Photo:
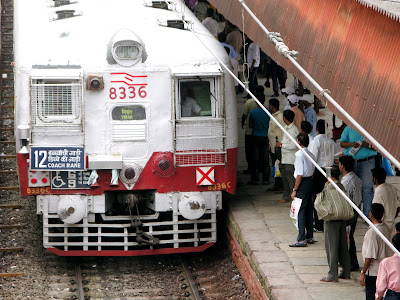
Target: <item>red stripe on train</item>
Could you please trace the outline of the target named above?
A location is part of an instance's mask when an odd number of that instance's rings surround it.
[[[157,175],[154,169],[154,165],[156,157],[160,152],[153,153],[143,170],[138,181],[132,190],[142,190],[155,189],[158,193],[179,192],[208,191],[213,191],[224,190],[232,194],[235,193],[236,186],[237,164],[237,148],[227,149],[227,165],[215,165],[215,180],[216,184],[213,186],[196,186],[196,166],[181,167],[177,167],[174,173],[167,177]],[[106,191],[110,191],[127,190],[123,183],[119,181],[119,186],[110,186],[111,176],[111,170],[98,170],[98,187],[93,187],[89,189],[79,189],[51,190],[49,187],[41,188],[28,187],[28,180],[29,158],[28,154],[17,154],[18,169],[21,193],[21,196],[45,194],[73,194],[102,195]]]
[[[46,248],[51,252],[59,256],[140,256],[151,255],[170,254],[174,254],[196,252],[202,252],[214,245],[214,242],[210,242],[198,247],[167,248],[159,249],[133,250],[124,251],[122,250],[86,250],[88,251],[80,250],[75,250],[67,251],[61,250],[54,248]]]

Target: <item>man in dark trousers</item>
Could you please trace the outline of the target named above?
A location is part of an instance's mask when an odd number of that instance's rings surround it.
[[[262,184],[268,184],[269,182],[270,168],[269,164],[268,145],[269,144],[268,137],[268,131],[270,118],[266,112],[260,107],[250,112],[249,119],[249,126],[253,129],[252,133],[253,143],[253,157],[251,169],[251,184],[259,184],[259,173],[262,173]],[[257,94],[258,99],[264,106],[265,98],[265,94]]]
[[[354,172],[354,159],[350,156],[340,156],[339,159],[339,168],[343,175],[341,182],[353,203],[359,208],[361,207],[362,195],[362,183],[360,179]],[[354,238],[354,234],[356,227],[358,217],[358,213],[354,209],[354,217],[345,223],[350,226],[349,241],[349,251],[351,263],[351,271],[359,271],[359,265],[356,253],[356,246]]]
[[[303,152],[303,150],[315,161],[314,155],[307,149],[309,142],[308,134],[300,133],[297,138],[298,144],[301,146],[302,150],[297,151],[295,155],[295,173],[294,171],[295,183],[291,197],[294,201],[295,197],[302,199],[301,206],[298,215],[298,229],[299,231],[297,241],[288,245],[291,247],[303,247],[307,246],[307,243],[314,244],[313,233],[313,182],[311,178],[314,172],[315,168],[311,161],[307,158]]]
[[[339,278],[346,279],[350,279],[350,272],[351,266],[349,253],[347,245],[346,222],[345,220],[334,220],[328,221],[324,220],[324,226],[325,248],[329,267],[328,276],[320,279],[323,282],[337,282]],[[339,181],[340,171],[338,165],[333,165],[331,171],[331,179],[337,184],[340,189],[344,190],[344,188]],[[329,181],[325,184],[324,191],[334,190],[335,188]],[[340,275],[338,277],[338,263],[340,263],[342,270]]]
[[[272,81],[273,85],[273,89],[274,93],[271,97],[275,97],[279,96],[279,90],[285,89],[286,85],[287,75],[287,71],[276,63],[275,61],[271,60],[271,65],[270,63]]]

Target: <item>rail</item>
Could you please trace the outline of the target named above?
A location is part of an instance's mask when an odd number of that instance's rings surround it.
[[[1,93],[0,116],[1,128],[0,126],[1,139],[0,143],[1,151],[0,157],[1,165],[0,176],[2,180],[7,186],[0,187],[0,191],[7,191],[18,190],[19,186],[11,186],[9,181],[11,177],[17,174],[16,167],[16,156],[11,145],[15,143],[13,122],[14,118],[12,111],[14,107],[13,102],[14,95],[13,94],[14,85],[13,76],[7,76],[14,71],[11,69],[2,68],[0,73],[3,75],[0,78]],[[2,65],[9,66],[13,56],[13,46],[4,45],[13,41],[13,24],[11,20],[4,20],[7,18],[11,18],[13,14],[13,5],[12,1],[3,1],[1,3],[1,43],[1,57]],[[0,205],[0,210],[13,210],[22,208],[22,206],[17,204],[10,204],[5,202],[6,196]],[[0,253],[11,252],[20,252],[24,250],[22,247],[13,247],[5,245],[1,245],[0,249]],[[22,229],[24,225],[18,224],[0,224],[0,230],[5,230]],[[8,273],[0,273],[0,277],[12,277],[23,276],[23,273],[6,272]],[[13,162],[13,166],[9,166],[5,167],[4,163],[8,164]],[[6,233],[2,233],[6,238]],[[4,24],[11,24],[10,26]]]
[[[185,275],[190,287],[193,296],[195,300],[200,300],[202,299],[197,288],[196,284],[186,263],[180,255],[180,257],[181,263],[184,270]]]

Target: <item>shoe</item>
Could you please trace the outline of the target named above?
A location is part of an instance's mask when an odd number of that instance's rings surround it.
[[[307,245],[307,241],[305,240],[303,241],[290,243],[289,246],[290,247],[306,247]]]
[[[270,88],[270,82],[268,81],[267,80],[264,84],[265,87]]]
[[[258,181],[251,181],[246,184],[253,185],[258,185],[261,183]]]
[[[323,277],[319,280],[322,282],[338,282],[338,280],[332,280],[327,277]]]
[[[309,244],[313,244],[317,242],[317,241],[312,238],[308,239],[307,240],[308,245]]]
[[[276,201],[279,203],[284,203],[289,202],[287,200],[283,199]]]
[[[344,276],[342,272],[341,272],[339,276],[340,279],[344,279],[348,280],[352,278],[349,276]]]
[[[274,186],[275,187],[268,188],[267,191],[277,191],[278,189]]]

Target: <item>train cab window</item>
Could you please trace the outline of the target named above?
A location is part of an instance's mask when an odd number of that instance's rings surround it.
[[[31,86],[31,98],[33,110],[32,111],[41,122],[48,123],[48,122],[55,123],[74,123],[80,121],[81,113],[81,84],[79,80],[56,80],[58,81],[50,80],[34,80]]]
[[[214,80],[212,79],[200,79],[198,80],[183,80],[179,81],[179,95],[178,114],[180,118],[203,117],[215,117],[216,113]]]

